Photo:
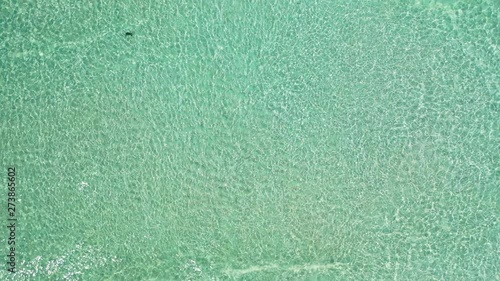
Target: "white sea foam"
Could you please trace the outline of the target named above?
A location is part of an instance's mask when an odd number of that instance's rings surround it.
[[[320,271],[332,269],[346,269],[348,265],[343,263],[333,263],[329,264],[303,264],[297,265],[281,266],[274,264],[267,265],[261,266],[253,266],[243,269],[226,269],[225,274],[236,277],[247,274],[256,272],[276,270],[279,271],[289,271],[293,272],[308,271]]]

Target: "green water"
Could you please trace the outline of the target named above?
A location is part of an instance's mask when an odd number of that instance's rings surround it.
[[[3,262],[0,279],[25,280],[499,280],[499,203],[500,1],[401,1],[344,0],[330,1],[152,1],[53,1],[5,1],[0,8],[0,161],[3,174],[11,165],[17,168],[17,274],[10,274]],[[6,227],[0,232],[1,256],[8,254]],[[3,177],[0,206],[7,205],[7,178]],[[7,225],[7,208],[1,207],[3,224]]]

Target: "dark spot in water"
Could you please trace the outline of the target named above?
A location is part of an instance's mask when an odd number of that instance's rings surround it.
[[[128,37],[132,37],[134,35],[133,32],[125,32],[125,36]]]

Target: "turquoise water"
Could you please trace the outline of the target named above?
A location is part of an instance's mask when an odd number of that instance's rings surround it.
[[[0,7],[0,160],[3,174],[11,165],[17,168],[17,274],[0,271],[0,279],[25,280],[499,280],[499,205],[500,1],[388,1],[348,0],[326,1],[176,1],[10,1]],[[0,231],[1,248],[7,255],[7,231]],[[6,205],[7,195],[2,191],[1,204]],[[2,207],[3,217],[7,225],[7,209]]]

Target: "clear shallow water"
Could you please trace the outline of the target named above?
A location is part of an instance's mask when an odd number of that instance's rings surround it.
[[[473,280],[498,280],[498,189],[499,19],[500,5],[494,1],[359,1],[223,2],[211,5],[188,1],[100,2],[69,4],[55,1],[4,4],[1,9],[0,128],[2,170],[14,164],[19,171],[18,273],[14,276],[0,270],[0,277],[18,280]],[[4,229],[0,242],[6,246]]]

